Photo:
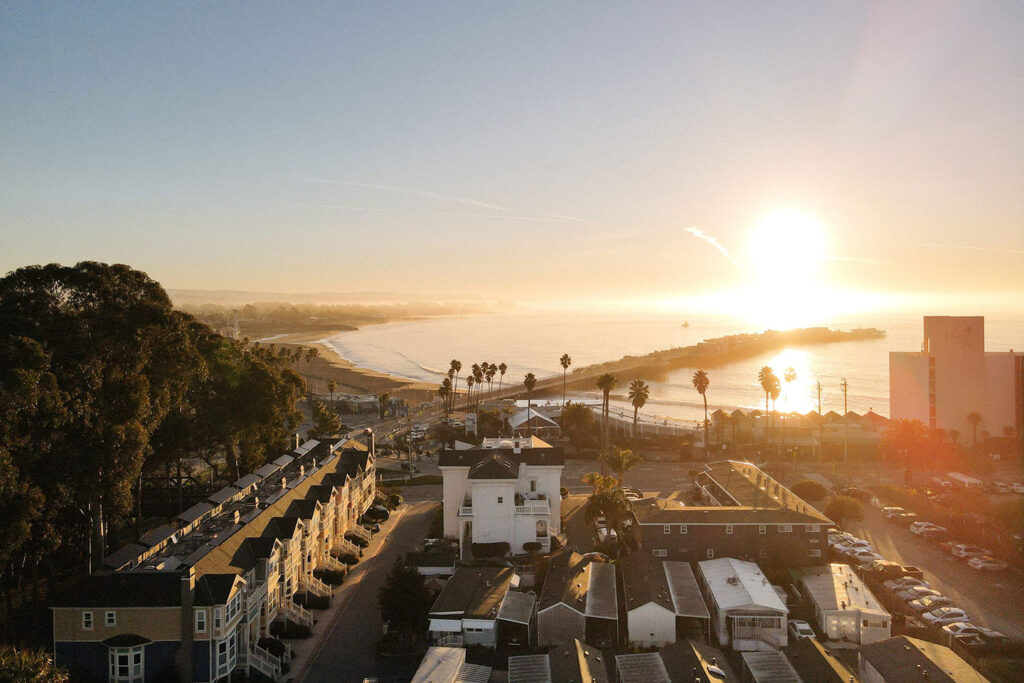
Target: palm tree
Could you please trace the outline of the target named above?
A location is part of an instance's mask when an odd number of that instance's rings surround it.
[[[454,374],[452,401],[453,409],[454,410],[455,401],[457,397],[457,391],[458,377],[462,367],[462,363],[456,359],[450,360],[450,369]]]
[[[506,372],[508,368],[506,364],[503,362],[498,365],[497,368],[500,374],[499,379],[499,395],[500,395],[503,377]]]
[[[708,429],[709,425],[707,400],[706,396],[706,392],[710,385],[710,381],[707,373],[703,370],[697,370],[692,377],[692,383],[703,399],[705,416],[703,425],[704,427],[704,435],[705,453],[706,459],[710,459],[710,449]]]
[[[478,365],[474,365],[473,371],[473,375],[477,389],[477,394],[476,401],[479,402],[480,398],[480,394],[484,380],[484,372],[483,368],[486,367],[486,363],[482,366]]]
[[[493,378],[497,371],[497,366],[493,364],[489,364],[486,369],[485,376],[488,386],[488,393],[492,392],[491,391]]]
[[[532,400],[532,392],[537,382],[537,380],[534,373],[530,372],[525,375],[523,384],[527,392],[528,402],[527,425],[528,430],[532,430],[530,427]]]
[[[563,387],[562,404],[564,408],[566,393],[566,373],[568,368],[571,364],[572,360],[569,354],[566,353],[561,356],[560,361],[561,366],[563,369]]]
[[[334,398],[334,394],[338,387],[336,382],[332,379],[327,382],[327,388],[329,392],[332,409],[335,409]]]
[[[614,374],[610,373],[603,373],[597,380],[597,386],[602,392],[603,396],[602,415],[603,419],[602,434],[602,453],[607,452],[609,411],[610,401],[610,393],[618,381]]]
[[[792,367],[788,367],[784,373],[784,379],[786,383],[786,389],[787,403],[788,401],[788,392],[789,386],[797,377],[797,371]],[[782,445],[784,452],[786,447],[786,426],[788,411],[784,411],[782,418]]]
[[[769,399],[773,382],[775,378],[773,369],[769,366],[763,366],[758,373],[758,381],[762,389],[765,393],[765,412],[766,426],[765,433],[767,441],[767,421],[769,413]]]
[[[318,349],[311,347],[305,351],[304,358],[306,362],[307,370],[306,378],[307,382],[307,394],[312,395],[311,378],[311,366],[314,359],[318,357]]]
[[[620,482],[624,483],[624,475],[643,461],[642,457],[636,454],[631,449],[625,449],[612,453],[608,453],[601,457],[611,470],[617,474]]]
[[[444,408],[446,416],[450,413],[449,404],[452,388],[451,379],[445,378],[442,382],[438,390],[438,395],[443,400]]]
[[[447,372],[447,378],[451,388],[448,394],[448,405],[446,405],[446,411],[449,413],[454,410],[454,382],[455,372],[453,368],[450,368]]]
[[[981,415],[977,412],[971,412],[966,416],[967,421],[972,427],[972,445],[977,446],[977,427],[983,420]]]
[[[472,400],[473,388],[476,381],[475,376],[469,373],[466,378],[467,390],[467,395],[466,408],[468,412],[470,409],[470,401]]]
[[[625,520],[629,518],[631,511],[630,505],[621,489],[617,488],[606,488],[591,495],[585,504],[584,513],[585,520],[591,525],[595,524],[597,519],[603,516],[608,527],[615,530],[619,543],[616,543],[616,555],[618,559]],[[615,482],[614,478],[608,478]]]
[[[636,379],[631,384],[628,392],[628,396],[634,408],[633,433],[634,439],[636,434],[636,428],[638,420],[638,412],[646,403],[650,394],[650,388],[642,379]]]
[[[602,474],[598,472],[591,472],[583,475],[580,481],[593,487],[593,492],[598,493],[618,487],[619,481],[615,478],[611,476]]]

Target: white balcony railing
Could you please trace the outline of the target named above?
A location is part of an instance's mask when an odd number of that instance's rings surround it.
[[[276,681],[282,672],[282,667],[281,660],[265,649],[254,643],[248,655],[248,662],[249,666],[266,676]]]
[[[515,505],[515,514],[534,515],[545,515],[550,514],[550,507],[548,501],[533,501],[527,500],[521,505]]]
[[[467,506],[464,505],[459,508],[458,516],[465,517],[469,517],[473,516],[473,508],[471,505]]]
[[[312,613],[301,606],[296,604],[290,600],[285,600],[284,606],[286,617],[296,623],[307,626],[308,628],[312,629],[314,625],[314,621]]]

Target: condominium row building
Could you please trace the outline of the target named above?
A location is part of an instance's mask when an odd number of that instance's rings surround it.
[[[331,590],[313,574],[315,570],[347,571],[339,556],[360,554],[356,543],[368,540],[370,534],[357,523],[361,515],[375,503],[373,435],[367,432],[366,438],[327,442],[309,441],[178,515],[174,522],[152,531],[105,559],[104,568],[52,606],[55,661],[81,679],[132,683],[159,680],[204,681],[229,680],[236,672],[278,680],[285,663],[260,644],[276,621],[312,628],[314,615],[295,601],[314,596],[330,598]]]
[[[651,498],[634,502],[632,506],[633,518],[644,551],[658,559],[689,562],[726,557],[796,566],[824,564],[827,560],[827,529],[833,524],[829,518],[752,463],[728,460],[709,464],[694,477],[694,505],[675,500]]]

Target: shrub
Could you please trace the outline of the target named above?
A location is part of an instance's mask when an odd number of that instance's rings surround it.
[[[393,493],[388,496],[388,505],[391,509],[395,509],[401,505],[404,501],[404,499],[401,495],[396,493]]]
[[[350,553],[343,553],[337,557],[338,561],[344,564],[349,565],[354,565],[358,563],[359,559],[357,556]]]
[[[528,542],[523,544],[524,550],[529,553],[534,553],[539,551],[542,547],[539,542],[533,541],[535,542]]]
[[[313,574],[317,578],[328,585],[335,586],[341,585],[344,580],[344,573],[340,571],[330,570],[314,570]]]
[[[507,542],[496,542],[494,543],[473,543],[471,549],[473,556],[477,557],[504,558],[510,551],[510,544]]]
[[[819,501],[826,497],[828,492],[825,486],[815,481],[809,480],[801,480],[792,485],[790,488],[793,493],[799,497],[807,501]]]

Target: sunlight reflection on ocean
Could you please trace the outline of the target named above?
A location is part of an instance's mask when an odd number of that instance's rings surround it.
[[[559,357],[568,352],[576,367],[669,348],[687,346],[712,337],[758,331],[741,322],[723,318],[691,317],[648,312],[624,313],[555,312],[518,310],[508,313],[394,323],[341,333],[326,341],[333,349],[356,365],[430,383],[440,383],[453,357],[463,362],[462,378],[474,362],[506,363],[509,367],[503,385],[519,384],[527,371],[541,377],[560,374]],[[770,365],[781,378],[787,366],[796,369],[798,379],[785,384],[777,408],[805,411],[817,408],[817,378],[822,382],[822,411],[842,410],[841,377],[849,381],[849,410],[863,413],[869,409],[888,416],[888,351],[918,351],[922,334],[922,318],[903,315],[826,322],[831,328],[876,327],[888,331],[885,339],[795,347],[710,369],[711,386],[708,391],[709,409],[764,408],[764,394],[757,383],[757,371],[764,365]],[[702,400],[690,383],[693,369],[678,369],[661,378],[650,378],[651,397],[642,412],[647,415],[697,420],[704,414]],[[986,323],[986,348],[992,351],[1024,348],[1024,320],[987,318]],[[625,383],[614,390],[625,406]],[[579,392],[574,395],[593,397],[600,394],[595,388],[593,392]]]

